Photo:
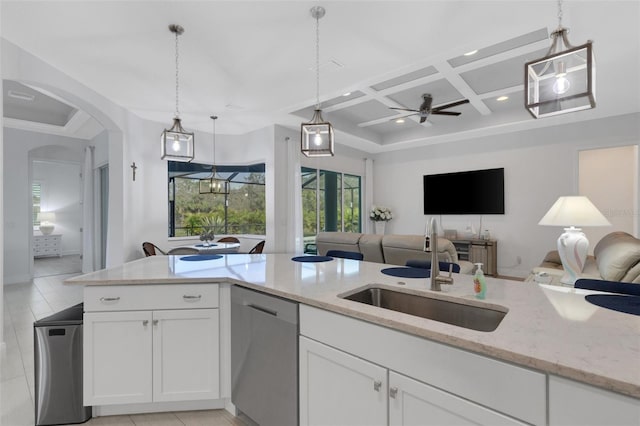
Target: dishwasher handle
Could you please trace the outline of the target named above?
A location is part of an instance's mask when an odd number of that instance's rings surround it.
[[[267,314],[277,317],[278,315],[278,311],[267,308],[257,305],[250,303],[245,306],[249,306],[248,307]]]

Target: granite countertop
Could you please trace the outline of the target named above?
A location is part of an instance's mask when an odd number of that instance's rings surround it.
[[[344,259],[334,259],[327,262],[313,263],[292,261],[293,254],[260,254],[254,255],[235,254],[208,261],[184,261],[182,256],[153,256],[127,263],[121,266],[68,279],[65,284],[90,285],[128,285],[227,282],[258,290],[454,346],[635,397],[640,399],[640,317],[598,307],[585,301],[583,296],[595,292],[491,278],[487,277],[486,300],[478,301],[473,294],[472,276],[454,274],[455,285],[443,286],[443,292],[429,292],[426,279],[400,278],[385,275],[380,271],[390,265]],[[378,284],[411,292],[424,293],[436,298],[453,299],[466,304],[497,305],[508,309],[508,313],[494,332],[481,332],[342,299],[338,295],[369,284]]]

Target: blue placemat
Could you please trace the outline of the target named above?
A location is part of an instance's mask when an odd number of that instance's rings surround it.
[[[381,272],[387,275],[398,277],[407,278],[428,278],[430,275],[430,269],[417,268],[409,267],[392,267],[381,270]]]
[[[187,261],[202,261],[219,259],[223,257],[222,255],[216,255],[210,254],[212,255],[194,255],[181,257],[180,260]]]
[[[328,256],[296,256],[298,257],[294,257],[290,260],[300,262],[325,262],[333,260],[333,258]]]
[[[636,315],[640,315],[640,296],[611,295],[607,294],[594,294],[585,296],[585,300],[595,305],[621,312]]]
[[[205,247],[203,248],[209,247],[213,247],[218,245],[219,244],[211,243],[210,244],[206,246],[203,244],[197,244],[194,246],[199,247]]]

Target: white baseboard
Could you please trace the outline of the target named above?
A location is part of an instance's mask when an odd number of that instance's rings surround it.
[[[127,404],[96,406],[93,407],[93,416],[96,417],[118,415],[123,415],[149,413],[179,411],[207,410],[216,409],[226,409],[227,399],[221,399],[217,400],[186,401],[174,402],[162,402],[138,404]]]

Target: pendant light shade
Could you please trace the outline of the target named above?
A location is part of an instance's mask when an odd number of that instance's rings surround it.
[[[301,152],[308,157],[325,156],[334,156],[334,135],[332,125],[323,119],[320,106],[319,95],[320,66],[319,63],[319,19],[323,17],[326,12],[324,8],[319,6],[315,6],[310,11],[312,16],[316,21],[316,106],[314,114],[310,122],[301,124]]]
[[[302,124],[302,145],[301,147],[302,153],[309,157],[314,156],[330,156],[334,155],[334,138],[332,125],[328,122],[324,121],[320,110],[316,109],[311,122]]]
[[[534,118],[540,118],[593,108],[595,107],[595,62],[591,40],[580,46],[574,47],[569,43],[567,35],[568,30],[561,25],[562,13],[562,2],[558,1],[558,12],[559,26],[551,35],[552,45],[544,57],[525,64],[525,86],[526,108]]]
[[[215,158],[216,144],[216,139],[215,122],[218,117],[216,116],[209,117],[213,120],[213,160],[211,177],[199,180],[199,194],[216,194],[225,195],[230,193],[229,182],[224,179],[216,178],[216,162]]]
[[[184,32],[184,28],[178,25],[170,25],[169,30],[175,34],[175,50],[176,72],[176,109],[172,127],[163,131],[161,137],[161,159],[165,159],[174,161],[189,162],[194,159],[194,133],[185,131],[182,126],[179,111],[179,52],[178,37]]]
[[[161,135],[162,151],[161,159],[165,159],[175,161],[191,162],[194,157],[194,133],[187,132],[182,128],[181,119],[176,117],[170,130],[165,129]]]

